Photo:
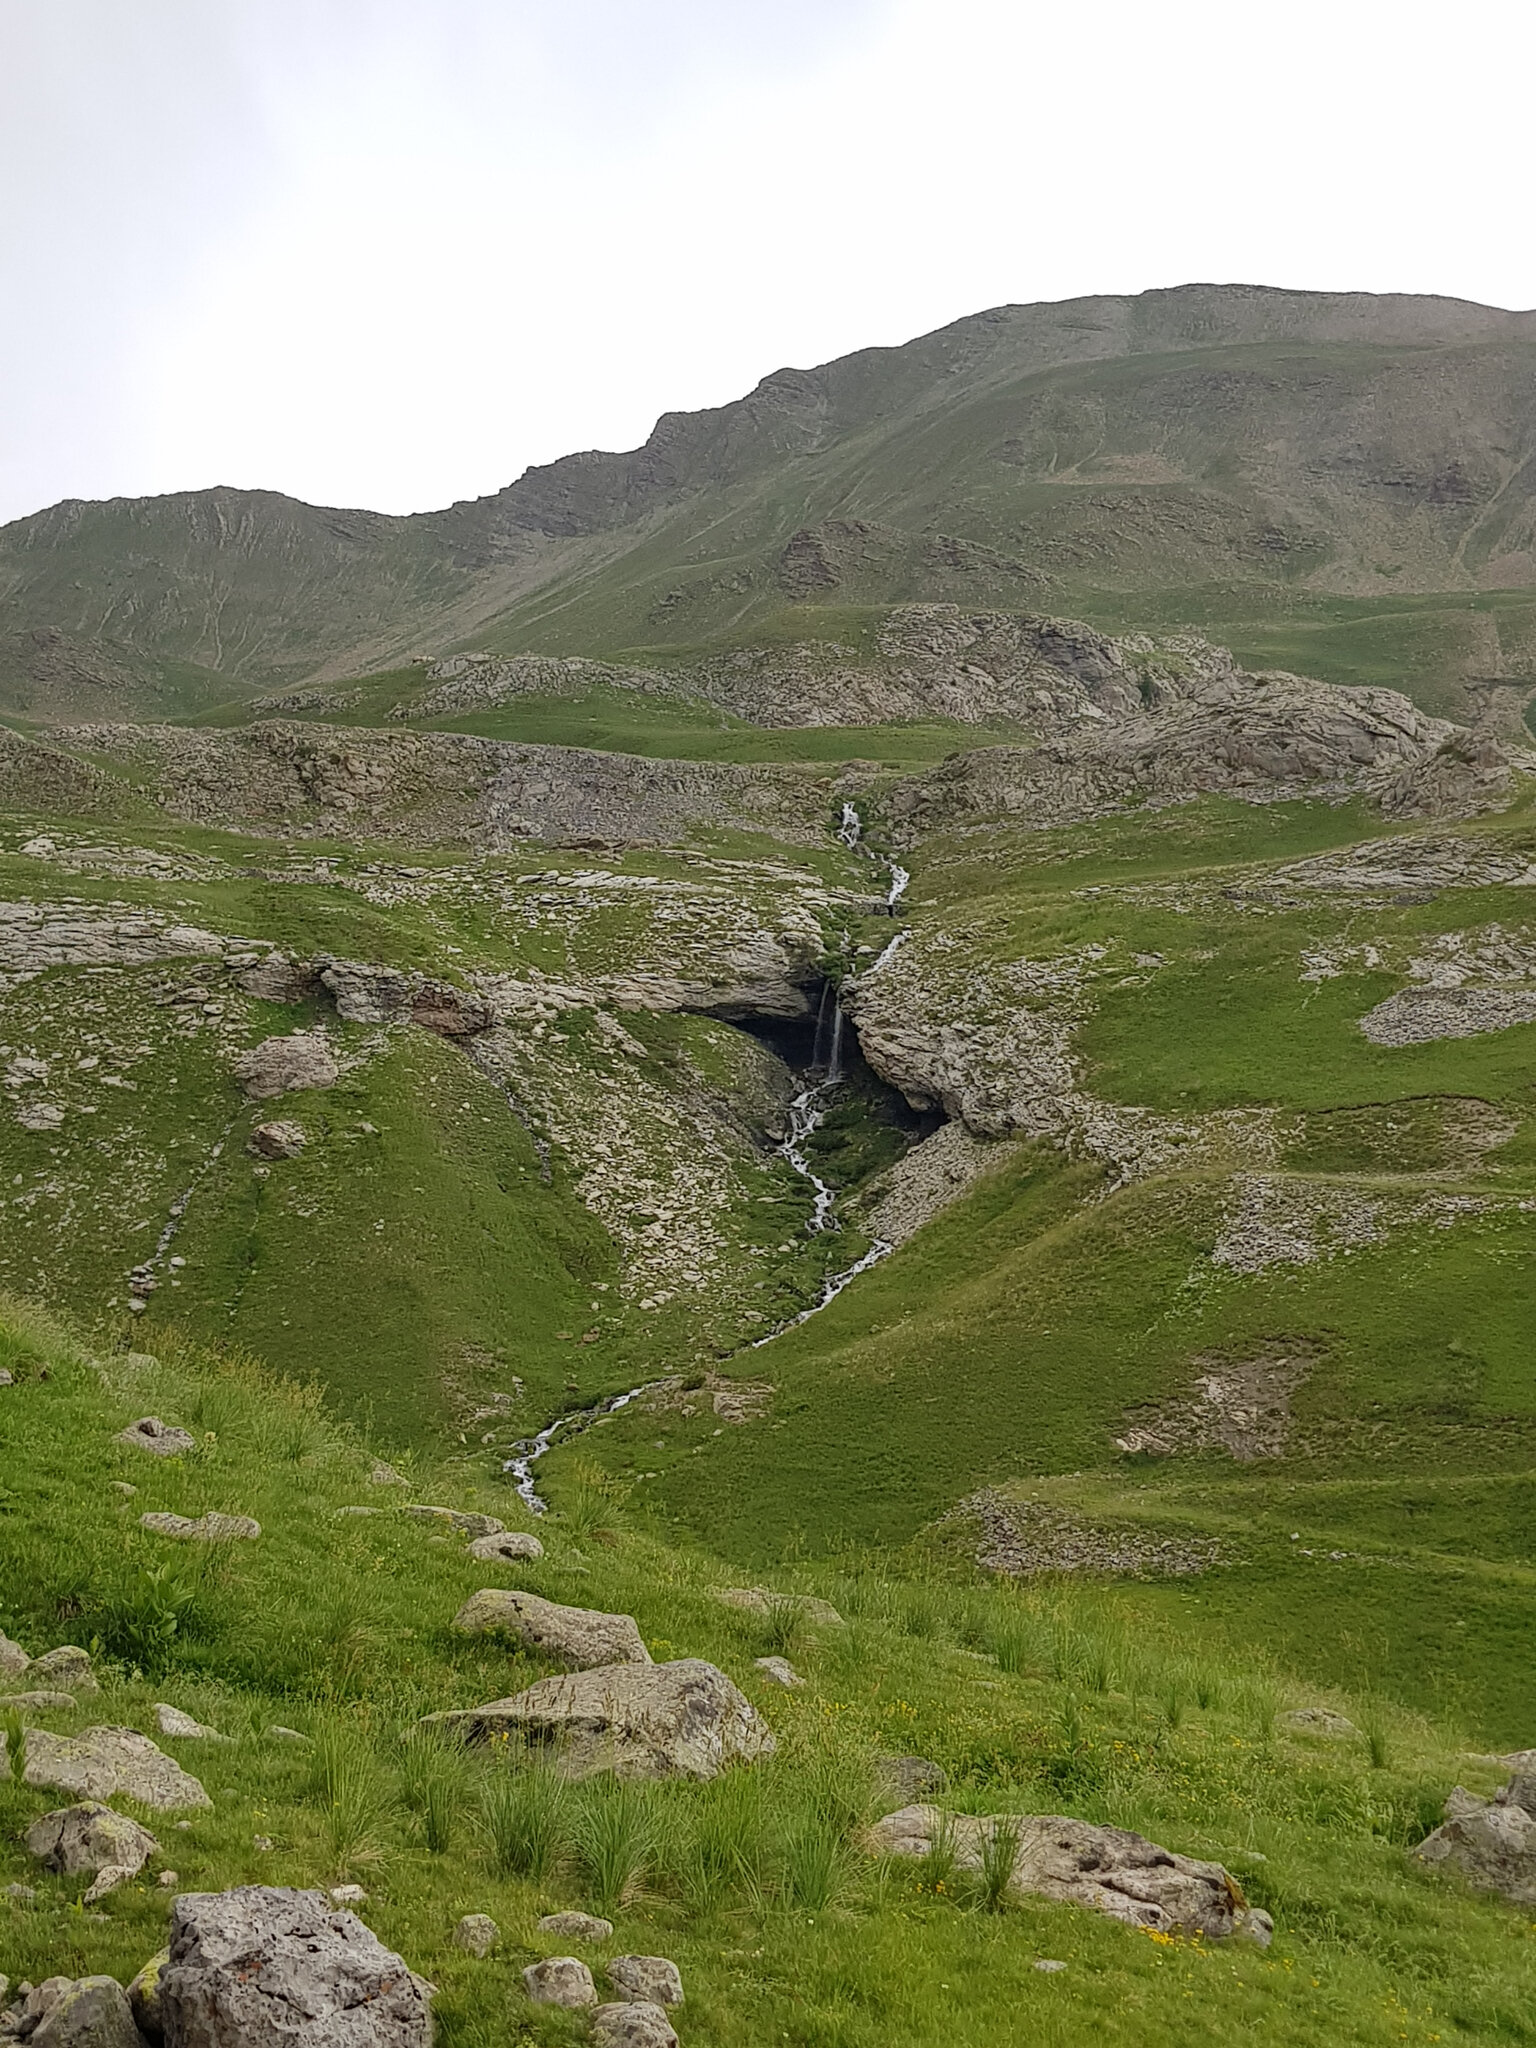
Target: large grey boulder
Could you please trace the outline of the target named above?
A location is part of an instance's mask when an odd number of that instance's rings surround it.
[[[984,1846],[1004,1827],[1018,1831],[1010,1889],[1090,1908],[1134,1926],[1222,1938],[1241,1932],[1267,1944],[1270,1928],[1268,1916],[1247,1909],[1240,1886],[1221,1865],[1179,1856],[1128,1830],[1094,1825],[1066,1816],[980,1816],[948,1814],[929,1804],[907,1806],[877,1822],[866,1834],[866,1845],[877,1854],[924,1858],[947,1830],[959,1869],[980,1870]]]
[[[1522,1771],[1490,1803],[1456,1786],[1445,1802],[1446,1819],[1413,1852],[1419,1861],[1430,1867],[1447,1866],[1459,1870],[1473,1888],[1491,1891],[1518,1904],[1536,1904],[1536,1777]]]
[[[559,1605],[524,1591],[492,1588],[474,1593],[454,1618],[453,1628],[466,1633],[496,1632],[511,1635],[539,1653],[562,1660],[579,1669],[623,1663],[648,1664],[651,1660],[633,1617]]]
[[[172,1905],[168,1960],[159,1977],[159,2002],[169,2048],[430,2048],[432,2030],[428,1987],[351,1912],[332,1909],[321,1892],[250,1885],[221,1893],[183,1894]]]
[[[529,1999],[536,2003],[554,2005],[573,2009],[596,2005],[596,1990],[590,1970],[584,1962],[574,1957],[552,1957],[538,1961],[522,1970],[523,1980]]]
[[[44,1814],[27,1829],[24,1840],[29,1852],[51,1870],[61,1874],[97,1873],[113,1866],[135,1875],[160,1847],[155,1838],[137,1822],[94,1800]]]
[[[519,1694],[475,1709],[431,1715],[425,1724],[455,1731],[469,1743],[509,1735],[553,1754],[556,1767],[569,1779],[584,1779],[609,1770],[622,1779],[657,1779],[678,1776],[710,1780],[731,1764],[753,1762],[774,1752],[774,1735],[739,1689],[718,1668],[695,1658],[661,1664],[617,1664],[543,1679]]]
[[[541,1540],[531,1533],[514,1531],[502,1531],[475,1538],[468,1546],[468,1555],[477,1561],[513,1563],[540,1559],[545,1553]]]
[[[235,1074],[246,1096],[252,1099],[267,1099],[290,1091],[330,1088],[340,1076],[337,1061],[324,1035],[318,1032],[296,1032],[287,1036],[271,1037],[238,1056],[235,1066]]]
[[[151,1532],[176,1540],[206,1542],[221,1542],[257,1539],[261,1533],[260,1523],[250,1517],[210,1511],[195,1519],[167,1512],[150,1512],[140,1516],[140,1526]]]
[[[685,2001],[680,1971],[675,1963],[666,1958],[644,1955],[622,1955],[612,1959],[607,1966],[607,1975],[617,1989],[635,2001],[665,2006],[680,2005]]]
[[[31,2038],[32,2048],[146,2048],[145,2038],[135,2021],[126,1994],[116,1980],[106,1976],[91,1976],[71,1983],[52,2004]]]
[[[165,1424],[159,1417],[150,1416],[139,1419],[117,1434],[115,1441],[157,1457],[172,1457],[182,1455],[195,1449],[195,1439],[186,1429]]]
[[[127,1728],[100,1725],[74,1737],[63,1737],[35,1728],[26,1731],[24,1782],[30,1786],[63,1790],[96,1801],[120,1794],[160,1811],[207,1807],[212,1803],[202,1785],[142,1734]]]
[[[652,2002],[628,2001],[600,2005],[591,2016],[591,2037],[595,2048],[678,2048],[678,2038],[663,2008]]]

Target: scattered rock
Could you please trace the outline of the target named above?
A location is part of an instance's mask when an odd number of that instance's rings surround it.
[[[240,1055],[235,1064],[236,1079],[249,1099],[265,1099],[296,1090],[331,1088],[339,1077],[338,1063],[324,1035],[318,1032],[297,1032],[284,1037],[271,1037]]]
[[[1207,1538],[1163,1537],[1137,1526],[1097,1527],[1081,1522],[1053,1503],[1015,1500],[995,1489],[984,1489],[958,1503],[943,1520],[974,1525],[981,1539],[976,1560],[986,1569],[1015,1577],[1060,1572],[1092,1572],[1139,1577],[1196,1575],[1220,1561],[1219,1544]]]
[[[343,1884],[331,1888],[328,1895],[333,1905],[340,1906],[347,1906],[365,1903],[370,1895],[365,1888],[356,1884]]]
[[[108,1868],[124,1869],[129,1876],[137,1873],[160,1846],[154,1837],[137,1822],[94,1800],[46,1813],[33,1823],[24,1836],[27,1850],[50,1870],[62,1874],[98,1873]]]
[[[613,1923],[607,1919],[578,1911],[560,1911],[540,1917],[536,1924],[539,1931],[563,1939],[599,1942],[609,1940],[614,1933]]]
[[[637,2002],[663,2006],[681,2005],[685,2000],[680,1971],[675,1963],[665,1958],[642,1955],[624,1955],[612,1959],[607,1966],[607,1974],[611,1982]]]
[[[481,1912],[463,1916],[456,1926],[452,1937],[455,1944],[477,1958],[482,1959],[492,1951],[500,1937],[500,1929],[493,1919]]]
[[[169,1955],[159,1981],[166,2039],[180,2048],[397,2048],[429,2048],[432,2032],[428,1987],[351,1912],[332,1910],[321,1892],[251,1885],[220,1893],[180,1894],[171,1907]]]
[[[806,1682],[787,1659],[776,1655],[771,1655],[754,1659],[755,1668],[763,1672],[768,1679],[784,1688],[795,1689],[803,1687]]]
[[[162,1735],[171,1738],[229,1743],[233,1739],[212,1728],[199,1723],[194,1718],[172,1705],[160,1702],[155,1708],[158,1726]]]
[[[289,1121],[273,1121],[255,1126],[245,1149],[253,1156],[267,1160],[284,1160],[299,1157],[307,1142],[307,1135],[302,1125]]]
[[[597,2001],[594,1981],[587,1965],[575,1957],[553,1957],[536,1962],[523,1970],[522,1975],[528,1996],[533,2002],[571,2008],[594,2006]]]
[[[253,1848],[259,1853],[265,1854],[272,1853],[276,1847],[274,1839],[258,1833],[252,1839]]]
[[[158,1810],[202,1808],[212,1804],[202,1785],[142,1734],[127,1728],[100,1725],[74,1737],[61,1737],[36,1728],[27,1730],[24,1782],[34,1787],[59,1789],[101,1801],[119,1794]]]
[[[271,1724],[265,1732],[269,1738],[304,1744],[308,1744],[312,1738],[302,1732],[281,1724]]]
[[[474,1709],[429,1716],[425,1724],[455,1730],[468,1742],[516,1733],[531,1745],[554,1746],[557,1767],[564,1776],[578,1781],[609,1770],[621,1778],[654,1779],[678,1776],[710,1780],[732,1763],[755,1761],[774,1752],[775,1738],[747,1700],[722,1671],[699,1659],[685,1659],[661,1664],[622,1664],[546,1678],[515,1696]]]
[[[1445,1821],[1413,1851],[1418,1860],[1432,1867],[1448,1864],[1459,1870],[1473,1888],[1492,1891],[1517,1904],[1536,1904],[1536,1777],[1520,1773],[1489,1803],[1457,1786],[1445,1801]]]
[[[6,1707],[16,1712],[44,1712],[72,1710],[76,1705],[75,1695],[49,1690],[38,1690],[4,1695],[0,1702]]]
[[[1046,1973],[1055,1973],[1064,1972],[1068,1966],[1063,1960],[1039,1958],[1034,1960],[1032,1966],[1037,1972]]]
[[[23,1675],[27,1670],[31,1662],[30,1656],[18,1645],[0,1632],[0,1679]]]
[[[115,1441],[158,1457],[181,1456],[195,1449],[195,1438],[185,1429],[167,1424],[157,1417],[150,1416],[139,1419],[117,1434]]]
[[[678,2038],[663,2008],[650,2002],[618,2002],[600,2005],[592,2015],[591,2031],[595,2048],[677,2048]]]
[[[1131,1832],[1062,1816],[998,1816],[946,1815],[932,1805],[910,1805],[876,1823],[866,1834],[867,1845],[877,1854],[926,1857],[937,1835],[947,1827],[960,1869],[979,1870],[982,1847],[1001,1828],[1018,1830],[1011,1889],[1088,1907],[1132,1925],[1220,1938],[1244,1931],[1263,1941],[1264,1929],[1248,1911],[1239,1885],[1221,1865],[1179,1856]]]
[[[4,1887],[4,1895],[18,1903],[24,1904],[33,1902],[36,1897],[36,1888],[12,1881]]]
[[[400,1511],[414,1518],[436,1522],[460,1534],[476,1539],[504,1533],[504,1525],[495,1517],[481,1513],[421,1504],[411,1504],[403,1507]]]
[[[111,1490],[120,1495],[125,1501],[136,1496],[138,1491],[137,1486],[130,1482],[122,1481],[112,1481]]]
[[[152,2040],[157,2042],[163,2039],[163,2019],[160,2002],[160,1976],[169,1958],[169,1950],[163,1948],[146,1962],[127,1987],[127,1997],[134,2017],[142,2032]]]
[[[95,1693],[101,1690],[93,1672],[90,1655],[78,1646],[63,1645],[33,1660],[28,1668],[27,1675],[30,1680],[48,1680],[58,1687],[76,1693]]]
[[[175,1540],[213,1542],[257,1539],[261,1533],[260,1523],[249,1517],[210,1511],[195,1519],[164,1512],[147,1513],[140,1516],[140,1527]]]
[[[927,1796],[948,1791],[948,1775],[940,1765],[928,1759],[916,1756],[892,1756],[877,1757],[876,1772],[882,1792],[907,1804]]]
[[[651,1660],[633,1617],[558,1605],[521,1590],[485,1589],[473,1594],[454,1618],[452,1626],[463,1633],[499,1632],[514,1636],[530,1648],[583,1669],[626,1663],[649,1664]]]
[[[145,2048],[145,2040],[135,2021],[126,1995],[116,1980],[106,1976],[90,1976],[70,1984],[52,2004],[31,2038],[32,2048]]]
[[[179,1872],[173,1869],[166,1868],[160,1872],[157,1881],[160,1888],[169,1890],[176,1888],[180,1881]]]
[[[1358,1736],[1359,1730],[1347,1717],[1326,1709],[1313,1707],[1291,1710],[1280,1717],[1282,1727],[1297,1733],[1337,1739],[1345,1739]]]
[[[786,1606],[794,1607],[803,1619],[817,1625],[844,1626],[844,1617],[829,1603],[814,1596],[780,1593],[767,1588],[711,1588],[712,1597],[738,1610],[766,1616]]]
[[[82,1902],[83,1906],[89,1907],[111,1893],[137,1873],[126,1865],[106,1865],[99,1871],[84,1896]]]
[[[375,1460],[369,1474],[369,1483],[376,1485],[405,1485],[408,1481],[389,1464],[381,1460]]]
[[[544,1546],[536,1536],[526,1532],[505,1531],[477,1538],[469,1544],[468,1555],[478,1561],[487,1562],[493,1561],[516,1562],[541,1558],[544,1554]]]

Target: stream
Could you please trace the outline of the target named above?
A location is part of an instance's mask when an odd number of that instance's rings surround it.
[[[845,1022],[840,997],[831,983],[824,985],[813,1042],[810,1073],[821,1072],[820,1080],[810,1080],[789,1103],[787,1133],[775,1152],[812,1188],[813,1209],[805,1228],[811,1235],[837,1229],[835,1190],[815,1172],[805,1148],[824,1119],[843,1078],[842,1055]],[[576,1434],[624,1408],[663,1381],[653,1380],[597,1403],[562,1415],[532,1438],[519,1441],[503,1466],[520,1498],[535,1516],[548,1512],[548,1505],[534,1487],[533,1468],[562,1433]],[[824,1279],[818,1300],[747,1347],[759,1350],[821,1312],[855,1280],[892,1252],[892,1244],[877,1237],[858,1261]],[[845,801],[836,836],[850,851],[862,851],[862,822],[854,805]],[[891,858],[886,903],[888,914],[895,917],[911,879],[909,871]],[[879,971],[911,934],[908,928],[896,932],[864,972],[866,977]]]

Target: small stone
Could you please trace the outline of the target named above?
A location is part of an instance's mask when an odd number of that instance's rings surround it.
[[[175,1540],[213,1542],[257,1539],[261,1534],[261,1526],[253,1518],[210,1511],[194,1520],[171,1513],[158,1512],[140,1515],[140,1527]]]
[[[115,1441],[158,1457],[182,1456],[196,1448],[195,1438],[185,1429],[167,1424],[157,1417],[149,1416],[140,1419],[117,1434]]]
[[[84,1895],[82,1905],[91,1906],[115,1890],[134,1876],[137,1872],[126,1865],[105,1865],[96,1875],[92,1883]]]
[[[588,2007],[596,2004],[596,1989],[590,1970],[584,1962],[574,1957],[554,1957],[541,1960],[525,1968],[522,1975],[528,1996],[532,2002],[570,2008]]]
[[[127,1997],[135,2020],[143,2033],[155,2041],[163,2040],[163,2020],[160,2008],[160,1975],[169,1960],[169,1951],[167,1947],[148,1960],[127,1987]]]
[[[26,1672],[32,1661],[26,1652],[0,1632],[0,1679],[18,1676]]]
[[[877,1771],[882,1789],[905,1803],[947,1791],[949,1784],[948,1775],[939,1764],[923,1757],[887,1755],[877,1758]]]
[[[229,1744],[233,1739],[212,1728],[199,1723],[194,1718],[172,1705],[159,1702],[154,1709],[161,1734],[174,1739],[202,1740]]]
[[[505,1533],[503,1524],[496,1517],[473,1511],[465,1511],[432,1505],[412,1504],[401,1508],[400,1512],[419,1520],[435,1522],[473,1539]]]
[[[454,1617],[452,1627],[466,1633],[498,1632],[513,1636],[542,1655],[559,1659],[581,1670],[626,1663],[650,1664],[649,1655],[633,1617],[559,1605],[524,1591],[490,1588],[474,1593]]]
[[[71,1694],[48,1690],[38,1690],[0,1696],[0,1704],[16,1712],[30,1712],[34,1713],[72,1710],[76,1705],[75,1697]]]
[[[267,1836],[258,1834],[253,1837],[253,1848],[260,1853],[271,1853],[275,1847],[274,1840]]]
[[[578,1911],[559,1911],[541,1917],[536,1923],[539,1931],[561,1939],[600,1942],[610,1939],[614,1933],[613,1923],[607,1919]]]
[[[802,1688],[806,1682],[787,1659],[776,1655],[771,1655],[754,1659],[755,1667],[764,1673],[767,1678],[777,1685],[789,1689]]]
[[[133,1820],[96,1801],[86,1801],[72,1807],[54,1810],[39,1817],[27,1830],[24,1838],[27,1851],[51,1870],[63,1875],[98,1874],[110,1867],[134,1876],[159,1846],[154,1836]]]
[[[168,1810],[210,1806],[211,1802],[203,1786],[145,1736],[132,1729],[100,1725],[74,1737],[59,1736],[35,1727],[26,1731],[25,1784],[40,1788],[56,1788],[100,1802],[119,1793],[147,1806]]]
[[[1281,1726],[1294,1732],[1336,1739],[1346,1739],[1358,1735],[1359,1731],[1355,1724],[1343,1715],[1323,1708],[1303,1708],[1290,1711],[1281,1716]]]
[[[469,1557],[482,1562],[515,1562],[536,1560],[544,1555],[544,1546],[536,1536],[525,1532],[504,1531],[473,1539],[468,1548]]]
[[[343,1884],[330,1889],[329,1896],[333,1904],[346,1906],[364,1903],[368,1900],[369,1894],[365,1888],[356,1884]]]
[[[304,1744],[308,1744],[312,1738],[302,1732],[280,1724],[272,1724],[266,1731],[268,1737],[280,1740]]]
[[[179,1873],[173,1869],[164,1869],[159,1874],[157,1882],[161,1889],[174,1889],[179,1882]]]
[[[136,1496],[138,1489],[135,1484],[125,1481],[113,1481],[110,1488],[126,1500]]]
[[[35,1888],[18,1882],[10,1882],[4,1888],[5,1896],[18,1903],[31,1903],[37,1896]]]
[[[268,1038],[240,1055],[235,1064],[236,1077],[248,1098],[260,1100],[295,1090],[330,1088],[339,1077],[339,1067],[329,1044],[321,1033],[296,1032],[289,1035]]]
[[[307,1135],[302,1125],[289,1121],[275,1121],[258,1125],[253,1131],[246,1147],[247,1152],[256,1157],[267,1160],[281,1160],[297,1158],[301,1154],[307,1142]]]
[[[603,2004],[592,2014],[592,2039],[597,2048],[677,2048],[677,2036],[663,2008],[653,2003],[633,2001]]]
[[[1045,1973],[1055,1973],[1064,1972],[1068,1966],[1064,1961],[1053,1959],[1039,1958],[1034,1960],[1032,1967],[1038,1972]]]
[[[666,1958],[644,1955],[624,1955],[612,1959],[607,1966],[607,1975],[614,1985],[636,2002],[666,2006],[679,2005],[685,2001],[680,1973],[676,1964]]]
[[[496,1922],[486,1914],[476,1913],[464,1916],[457,1924],[452,1937],[455,1944],[477,1958],[482,1959],[493,1949],[500,1937],[500,1931]]]

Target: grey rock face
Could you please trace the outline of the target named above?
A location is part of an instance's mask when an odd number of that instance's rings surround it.
[[[453,1939],[455,1944],[477,1958],[482,1959],[491,1952],[500,1938],[500,1928],[490,1916],[478,1913],[463,1916],[454,1928]]]
[[[255,1126],[245,1149],[252,1155],[265,1160],[284,1160],[299,1157],[307,1142],[307,1134],[300,1124],[290,1121],[272,1121]]]
[[[165,2039],[176,2048],[429,2048],[433,2029],[425,1985],[350,1912],[332,1910],[321,1893],[251,1885],[222,1893],[182,1894],[172,1905],[168,1961],[159,1977]]]
[[[684,2001],[683,1985],[677,1965],[669,1959],[643,1955],[625,1955],[614,1958],[607,1966],[607,1975],[616,1988],[638,2002],[664,2006],[681,2005]]]
[[[319,1032],[297,1032],[287,1036],[269,1038],[238,1056],[235,1067],[236,1077],[246,1095],[253,1100],[266,1099],[297,1090],[330,1088],[340,1076],[336,1059],[325,1037]]]
[[[578,1781],[609,1770],[621,1778],[652,1779],[680,1776],[710,1780],[732,1763],[749,1763],[774,1753],[773,1733],[726,1675],[703,1660],[687,1659],[661,1664],[619,1664],[548,1678],[507,1699],[469,1710],[432,1715],[426,1724],[455,1730],[470,1742],[509,1733],[541,1746],[553,1745],[557,1766],[564,1776]]]
[[[879,1821],[867,1832],[866,1843],[876,1854],[925,1857],[937,1836],[947,1827],[961,1869],[980,1869],[984,1844],[1002,1827],[1018,1829],[1011,1888],[1021,1894],[1037,1894],[1060,1902],[1085,1906],[1134,1926],[1222,1938],[1241,1932],[1261,1934],[1248,1920],[1241,1889],[1221,1865],[1179,1856],[1127,1830],[1096,1826],[1065,1816],[997,1816],[945,1815],[936,1806],[909,1806]]]
[[[647,1664],[651,1661],[633,1617],[559,1605],[519,1590],[484,1589],[471,1596],[454,1618],[453,1628],[466,1633],[496,1632],[511,1635],[542,1654],[558,1658],[580,1669],[624,1663]]]
[[[589,2007],[596,2004],[596,1990],[590,1970],[584,1962],[574,1957],[554,1957],[541,1960],[525,1968],[521,1974],[528,1996],[533,2002],[571,2008]]]
[[[536,1536],[525,1532],[505,1531],[475,1538],[468,1546],[468,1555],[480,1562],[516,1562],[536,1560],[544,1555],[544,1546]]]
[[[195,1449],[195,1438],[184,1429],[166,1424],[156,1416],[141,1418],[117,1434],[116,1441],[158,1457],[168,1457],[182,1455]]]
[[[25,1833],[27,1851],[52,1870],[61,1874],[97,1873],[106,1868],[122,1868],[134,1875],[160,1847],[154,1836],[133,1820],[94,1800],[42,1815]]]
[[[592,2039],[597,2048],[677,2048],[678,2038],[663,2008],[651,2002],[628,2001],[600,2005],[592,2015]]]
[[[55,2001],[31,2037],[33,2048],[145,2048],[145,2039],[135,2021],[126,1994],[114,1978],[95,1975],[73,1982]]]
[[[560,1911],[540,1917],[536,1924],[539,1931],[565,1940],[605,1941],[613,1935],[613,1923],[607,1919],[578,1911]]]
[[[169,1811],[208,1807],[212,1803],[201,1784],[145,1736],[131,1729],[101,1725],[75,1737],[61,1737],[36,1728],[27,1730],[24,1782],[35,1787],[60,1789],[95,1801],[121,1794],[152,1808]]]
[[[222,1542],[257,1539],[261,1533],[261,1526],[253,1518],[210,1511],[194,1520],[168,1512],[146,1513],[140,1517],[140,1527],[174,1540],[208,1542]]]

